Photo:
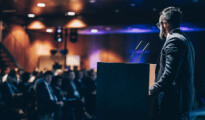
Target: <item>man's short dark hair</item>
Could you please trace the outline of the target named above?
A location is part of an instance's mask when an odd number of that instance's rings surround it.
[[[32,74],[34,76],[38,75],[38,72],[37,71],[33,71]]]
[[[28,82],[28,81],[30,78],[30,73],[26,72],[24,72],[21,77],[23,82],[26,82],[24,83]]]
[[[58,75],[59,76],[54,76],[51,83],[53,86],[57,86],[56,85],[59,79],[63,80],[63,78],[62,77]]]
[[[88,74],[88,76],[90,76],[94,73],[95,73],[93,69],[92,69],[87,72]]]
[[[16,71],[15,70],[11,70],[8,74],[8,76],[12,77],[13,78],[17,78],[16,73]]]
[[[46,71],[43,75],[44,77],[48,75],[52,75],[54,74],[50,71]]]
[[[175,28],[180,27],[180,25],[182,17],[182,13],[180,9],[175,7],[168,7],[164,9],[160,14],[162,18],[162,20],[166,20],[171,26]]]
[[[18,71],[18,73],[25,70],[22,70],[24,69],[19,68]]]

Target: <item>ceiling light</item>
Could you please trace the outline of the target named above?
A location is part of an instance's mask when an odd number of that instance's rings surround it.
[[[51,33],[53,32],[53,29],[46,29],[46,32]]]
[[[74,19],[70,21],[63,27],[66,28],[83,28],[87,26],[82,20],[78,19]]]
[[[38,3],[37,6],[40,7],[45,7],[45,3]]]
[[[40,21],[36,21],[38,20],[34,21],[33,22],[29,24],[27,28],[30,29],[34,29],[32,30],[37,29],[44,29],[45,27],[45,25]]]
[[[28,14],[29,19],[30,18],[34,18],[35,16],[35,14]]]
[[[96,29],[91,29],[92,34],[93,33],[97,33],[99,31]]]
[[[68,12],[67,14],[70,16],[74,16],[75,14],[75,12]]]

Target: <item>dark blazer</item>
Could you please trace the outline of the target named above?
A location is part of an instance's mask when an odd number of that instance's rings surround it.
[[[21,105],[20,106],[19,101],[22,101],[22,99],[18,99],[21,97],[12,97],[12,95],[9,88],[7,84],[7,82],[3,82],[5,83],[1,84],[0,89],[2,97],[2,101],[0,101],[1,102],[0,107],[0,113],[1,111],[0,116],[1,116],[0,119],[3,120],[20,120],[20,118],[18,112],[17,113],[15,109],[20,107]],[[17,91],[13,91],[16,93],[17,93]]]
[[[85,84],[85,103],[86,111],[93,116],[97,115],[96,114],[96,95],[92,94],[95,90],[96,92],[96,82],[98,81],[94,81],[90,79],[87,79],[86,83]]]
[[[80,94],[81,98],[84,97],[85,97],[85,80],[83,78],[81,82],[79,82],[76,78],[75,81],[74,81],[76,86],[77,86],[78,89]]]
[[[1,86],[1,90],[0,88],[1,93],[1,97],[2,101],[6,106],[6,107],[10,108],[13,107],[13,100],[14,100],[11,93],[9,88],[7,84],[7,82],[4,82]]]
[[[92,79],[87,79],[87,81],[85,83],[85,91],[86,97],[91,97],[96,96],[91,93],[94,92],[96,89],[96,81],[90,80]]]
[[[67,92],[67,95],[65,96],[67,99],[74,98],[78,98],[74,95],[74,91],[69,80],[65,79],[64,79],[62,87],[62,90],[65,92]],[[77,85],[75,83],[78,93],[79,91],[80,97],[81,98],[80,90],[79,89]]]
[[[191,42],[185,34],[179,29],[175,29],[171,32],[170,32],[168,37],[165,42],[160,54],[160,57],[157,64],[155,77],[155,83],[150,89],[150,91],[151,95],[155,95],[161,93],[159,92],[163,92],[165,94],[159,99],[161,102],[161,104],[167,104],[171,106],[177,106],[175,111],[183,112],[187,112],[191,110],[194,100],[195,95],[194,80],[195,53]]]
[[[57,105],[55,101],[50,100],[49,92],[48,91],[44,82],[42,82],[38,84],[36,88],[36,95],[37,103],[38,111],[43,114],[50,113],[54,112]]]
[[[92,79],[87,79],[86,83],[85,84],[85,93],[86,103],[91,104],[95,103],[96,101],[96,95],[91,94],[95,91],[96,91],[96,81],[90,80]]]
[[[58,100],[59,101],[63,101],[63,96],[64,98],[63,93],[63,92],[61,88],[58,88],[54,86],[52,86],[53,91],[56,96]]]

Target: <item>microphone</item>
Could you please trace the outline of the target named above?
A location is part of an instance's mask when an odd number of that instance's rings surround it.
[[[131,59],[136,52],[139,48],[143,41],[141,41],[135,49],[134,53],[132,54],[129,60],[129,63]]]
[[[142,52],[140,56],[136,62],[137,64],[143,54],[147,49],[148,48],[150,43],[147,43]]]

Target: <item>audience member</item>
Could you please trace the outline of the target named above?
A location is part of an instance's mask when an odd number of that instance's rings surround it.
[[[57,72],[56,76],[53,77],[53,73],[50,71],[46,71],[43,75],[39,74],[43,72],[39,72],[35,71],[31,74],[22,70],[22,69],[16,70],[16,72],[8,67],[4,72],[5,72],[4,76],[0,72],[0,77],[2,75],[4,83],[0,84],[0,119],[5,120],[19,120],[20,118],[19,111],[22,110],[25,115],[27,120],[88,120],[95,119],[95,115],[96,91],[96,73],[92,70],[88,72],[86,70],[82,71],[76,71],[76,75],[74,71],[69,71],[62,74],[62,70],[58,70],[61,72]]]
[[[83,78],[83,72],[82,71],[78,71],[77,70],[76,75],[75,83],[79,90],[79,92],[81,96],[81,100],[84,104],[85,100],[85,83],[86,79]]]
[[[15,83],[19,84],[22,80],[22,77],[21,79],[23,72],[24,74],[24,70],[22,69],[18,69],[17,74],[17,82]]]
[[[22,96],[22,94],[15,85],[12,84],[17,81],[17,79],[16,72],[13,70],[10,71],[7,75],[7,79],[1,86],[1,93],[2,103],[4,104],[3,109],[2,118],[6,120],[19,120],[18,108],[22,105],[20,103],[23,101]]]
[[[75,73],[73,71],[69,71],[65,73],[65,79],[64,79],[62,88],[64,92],[65,96],[67,100],[67,102],[65,104],[64,118],[65,120],[69,120],[73,118],[71,117],[75,117],[76,120],[82,120],[83,114],[83,105],[81,100],[80,100],[82,97],[79,91],[79,89],[77,85],[76,85],[74,81],[75,79]],[[76,115],[72,115],[73,111],[74,108],[75,114]]]
[[[57,98],[58,102],[64,102],[62,101],[66,99],[65,98],[63,94],[63,92],[61,88],[62,83],[63,79],[61,76],[54,76],[51,83],[53,90]],[[57,115],[59,120],[61,119],[61,114],[57,114],[56,117]]]
[[[96,78],[96,72],[95,74],[94,70],[90,70],[88,73],[88,78],[85,85],[85,90],[86,88],[85,93],[86,98],[85,102],[86,100],[85,104],[86,110],[91,116],[92,114],[93,119],[92,117],[93,120],[96,116],[96,83],[97,85]]]
[[[53,73],[50,71],[48,71],[44,73],[44,77],[42,78],[42,82],[38,83],[36,88],[36,92],[37,106],[39,114],[39,120],[52,120],[54,118],[55,120],[59,120],[58,116],[55,115],[61,115],[60,110],[63,105],[63,102],[59,101],[61,102],[58,101],[57,97],[53,91],[53,90],[50,85],[52,78]]]

